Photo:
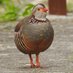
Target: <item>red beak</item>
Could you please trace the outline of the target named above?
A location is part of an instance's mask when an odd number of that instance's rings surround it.
[[[47,12],[49,10],[47,8],[43,8],[44,12]]]
[[[40,11],[43,12],[47,12],[49,10],[46,8],[40,8]]]

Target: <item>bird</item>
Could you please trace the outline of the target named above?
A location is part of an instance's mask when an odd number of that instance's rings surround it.
[[[41,66],[40,63],[39,56],[40,52],[43,52],[49,48],[53,41],[54,35],[54,30],[50,22],[46,17],[48,12],[48,10],[45,6],[44,4],[40,3],[37,4],[33,7],[31,15],[25,17],[20,21],[19,21],[15,27],[15,31],[14,29],[15,34],[14,41],[18,50],[25,54],[28,54],[30,62],[30,67],[35,68],[33,67],[39,68]],[[36,58],[36,64],[33,63],[33,59],[32,55],[35,54]]]

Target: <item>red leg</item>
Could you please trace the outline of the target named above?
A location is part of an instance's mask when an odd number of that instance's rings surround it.
[[[30,61],[31,67],[35,67],[34,63],[33,65],[33,60],[31,54],[29,54]]]
[[[39,68],[40,66],[39,58],[39,54],[36,54],[36,67]]]

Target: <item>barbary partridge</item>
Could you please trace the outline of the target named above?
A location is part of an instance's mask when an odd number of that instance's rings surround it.
[[[47,10],[45,6],[44,5],[40,3],[41,4],[38,4],[35,6],[34,7],[32,10],[32,14],[31,15],[26,17],[17,24],[15,28],[15,39],[14,40],[17,47],[20,51],[24,53],[29,55],[31,67],[40,67],[39,57],[39,53],[45,51],[47,48],[48,50],[48,48],[51,44],[53,40],[54,35],[54,31],[50,23],[50,22],[46,17],[47,14]],[[33,59],[31,55],[34,54],[36,55],[36,64],[33,63]]]

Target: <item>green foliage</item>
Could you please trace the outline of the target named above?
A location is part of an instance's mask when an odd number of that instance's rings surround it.
[[[14,6],[13,4],[12,6],[8,6],[6,10],[7,10],[5,14],[3,15],[5,15],[5,19],[10,20],[16,20],[18,16],[19,8]]]
[[[32,8],[35,6],[32,4],[27,4],[23,13],[23,16],[27,16],[31,14],[32,10]]]
[[[67,5],[67,10],[69,11],[73,11],[73,3],[69,2]]]
[[[3,4],[3,2],[4,1],[0,0],[0,4]]]
[[[12,21],[17,19],[21,16],[20,15],[25,16],[27,16],[31,14],[32,10],[32,8],[34,5],[30,3],[26,5],[23,12],[19,15],[20,10],[21,10],[21,9],[15,6],[12,0],[0,0],[0,5],[4,7],[5,12],[0,15],[0,21]]]
[[[5,7],[5,11],[4,14],[0,15],[0,20],[3,21],[9,21],[16,20],[18,16],[18,12],[20,9],[14,5],[14,3],[9,0],[2,0],[1,4],[2,3]]]

